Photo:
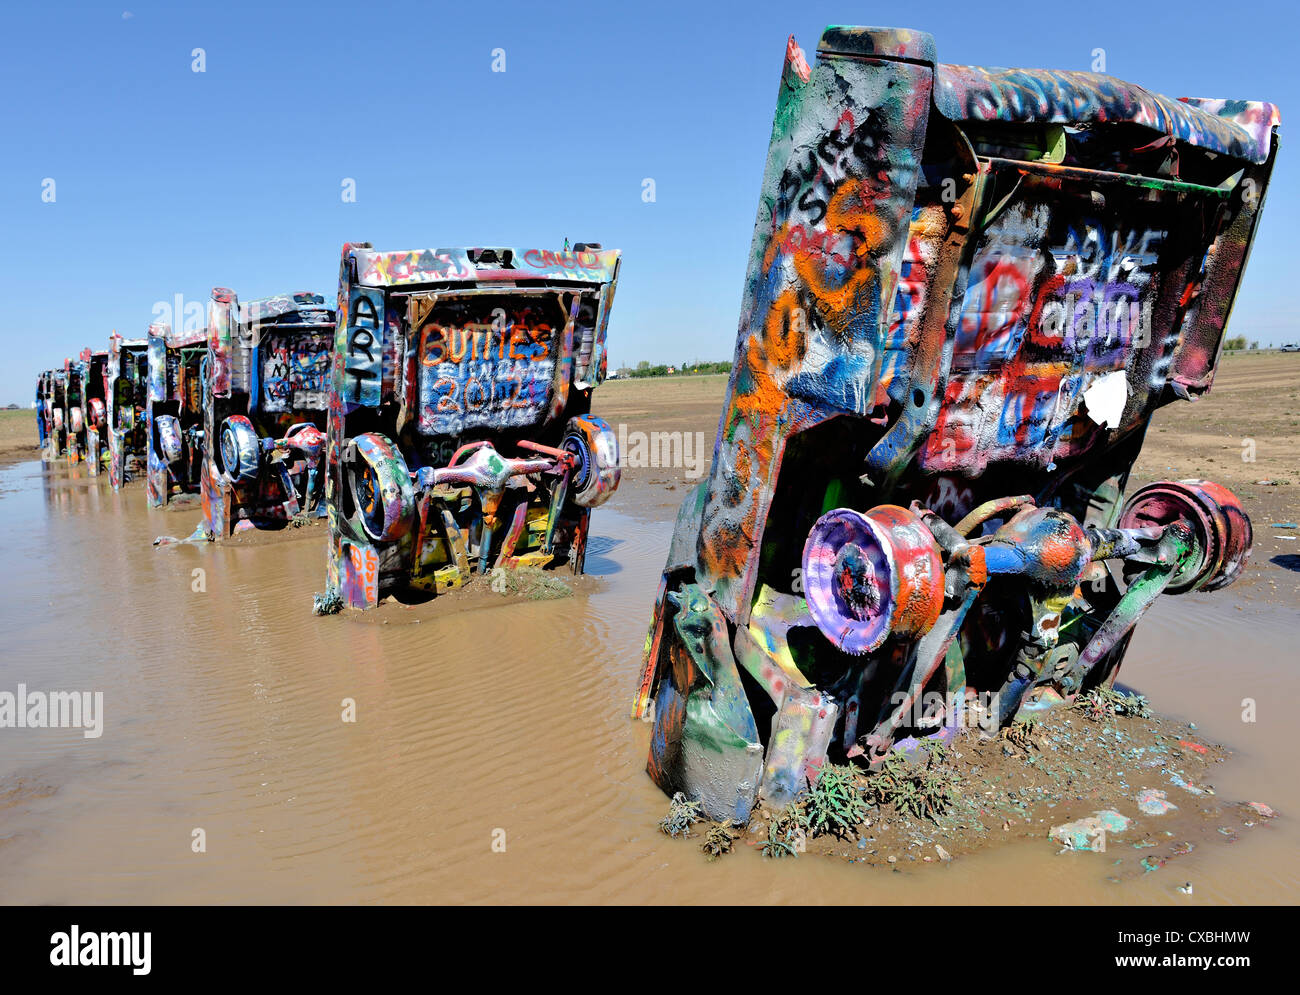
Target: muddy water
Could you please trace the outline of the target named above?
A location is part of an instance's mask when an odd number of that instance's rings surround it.
[[[895,873],[816,857],[768,863],[749,850],[709,865],[692,843],[668,840],[655,829],[666,801],[642,773],[649,729],[627,717],[639,652],[672,523],[639,521],[608,507],[594,516],[588,568],[601,579],[588,593],[562,600],[494,605],[451,614],[391,605],[369,616],[312,617],[311,594],[323,586],[323,534],[315,530],[270,547],[151,546],[157,534],[186,535],[198,512],[149,512],[138,487],[117,495],[96,481],[26,463],[0,470],[0,689],[103,690],[104,735],[91,741],[78,730],[0,730],[0,902],[967,902],[1294,902],[1300,801],[1292,755],[1296,611],[1219,596],[1165,599],[1138,632],[1125,677],[1161,709],[1195,719],[1202,735],[1238,749],[1215,781],[1220,797],[1265,800],[1283,815],[1230,846],[1202,847],[1170,869],[1111,884],[1106,854],[1057,854],[1046,840],[1009,843],[952,863]],[[1259,722],[1242,723],[1240,701],[1248,695],[1259,701]],[[340,721],[344,698],[356,700],[356,724]],[[207,853],[191,852],[193,829],[206,831]],[[1173,890],[1187,878],[1196,884],[1191,898]],[[194,569],[204,570],[206,591],[194,591]],[[505,852],[492,851],[497,830],[504,830]]]

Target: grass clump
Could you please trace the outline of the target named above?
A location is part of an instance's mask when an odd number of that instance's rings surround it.
[[[723,820],[712,825],[706,834],[702,848],[708,856],[708,860],[712,861],[723,855],[733,851],[735,842],[741,837],[737,825],[733,820]]]
[[[1101,721],[1121,715],[1137,718],[1150,718],[1152,713],[1147,698],[1137,694],[1127,694],[1110,687],[1100,686],[1076,698],[1074,707],[1082,711],[1087,718],[1093,721]]]
[[[859,769],[851,765],[838,765],[827,763],[821,767],[816,782],[810,785],[802,800],[803,821],[810,837],[828,834],[841,838],[849,838],[856,835],[856,827],[867,818],[870,806],[864,789],[863,777]]]
[[[1034,735],[1037,730],[1038,719],[1030,719],[1026,721],[1016,721],[1003,729],[1002,735],[1012,745],[1027,752],[1035,748]]]
[[[786,857],[796,857],[803,846],[804,834],[804,816],[799,806],[793,802],[779,815],[775,816],[768,821],[768,836],[760,845],[760,850],[763,856],[772,859],[778,859]]]
[[[925,756],[913,758],[898,752],[890,753],[876,772],[866,778],[866,798],[872,804],[882,807],[891,805],[899,812],[933,820],[948,811],[956,802],[959,778],[956,772],[946,767],[947,749],[944,744],[936,742],[919,751]]]
[[[691,836],[690,827],[703,819],[699,811],[700,802],[688,800],[682,792],[677,792],[672,796],[668,814],[659,824],[661,831],[673,838]]]
[[[313,597],[313,614],[320,615],[336,614],[342,610],[343,602],[338,592],[333,590],[328,590],[323,593],[316,593]]]

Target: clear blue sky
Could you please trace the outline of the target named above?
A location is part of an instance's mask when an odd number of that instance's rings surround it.
[[[1266,0],[1232,11],[1220,2],[1134,3],[1117,7],[1048,3],[890,5],[812,0],[738,3],[467,3],[171,4],[120,0],[111,4],[19,3],[6,5],[0,42],[0,281],[5,305],[0,317],[0,403],[30,401],[36,374],[87,344],[102,347],[111,331],[142,335],[157,300],[205,301],[211,285],[232,286],[244,299],[300,288],[335,295],[339,248],[345,240],[370,241],[380,248],[497,244],[556,246],[566,237],[623,249],[626,258],[609,336],[612,364],[731,358],[746,257],[786,39],[791,32],[810,54],[826,24],[883,24],[929,31],[945,63],[1088,69],[1097,46],[1106,49],[1108,72],[1168,94],[1272,100],[1283,108],[1283,147],[1231,332],[1273,344],[1300,338],[1293,312],[1297,155],[1287,144],[1289,121],[1300,133],[1300,18],[1292,5]],[[342,178],[356,180],[356,203],[341,202]],[[490,71],[495,48],[506,50],[506,73]],[[206,52],[206,73],[190,71],[195,47]],[[645,177],[656,180],[656,203],[640,199]],[[54,204],[40,199],[46,177],[56,180]]]

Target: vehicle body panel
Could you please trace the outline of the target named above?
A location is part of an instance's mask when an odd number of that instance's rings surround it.
[[[81,391],[84,407],[84,456],[90,476],[98,476],[103,467],[107,453],[107,408],[106,403],[108,352],[104,350],[93,350],[87,347],[80,354]]]
[[[206,337],[202,329],[176,332],[166,322],[149,325],[147,337],[148,347],[146,427],[148,444],[146,479],[147,499],[150,507],[161,508],[180,495],[198,493],[203,451],[202,422],[203,367],[206,356]]]
[[[209,375],[204,398],[205,452],[202,486],[205,531],[221,540],[242,527],[280,527],[300,514],[324,515],[323,446],[334,335],[334,314],[321,295],[303,291],[242,303],[230,289],[213,288],[208,307],[207,351]],[[317,444],[304,450],[290,445],[310,425],[305,435]],[[241,443],[249,450],[243,454],[251,466],[237,467]]]
[[[473,557],[480,572],[489,566],[550,565],[567,555],[581,573],[591,505],[602,502],[617,485],[617,446],[611,429],[589,415],[591,392],[606,375],[605,339],[621,254],[585,245],[560,251],[506,248],[376,252],[367,244],[347,244],[343,250],[329,415],[326,498],[331,532],[326,597],[345,606],[370,608],[387,592],[413,589],[435,595],[466,582]],[[376,491],[357,502],[357,487],[376,482]],[[537,469],[547,458],[560,461],[549,470]],[[582,457],[557,455],[563,446]],[[374,531],[395,533],[377,541]]]
[[[945,690],[962,700],[937,715],[944,735],[955,734],[966,693],[997,693],[994,725],[1052,691],[1075,695],[1083,681],[1113,680],[1133,622],[1170,579],[1169,571],[1128,589],[1100,571],[1105,557],[1144,563],[1156,546],[1215,565],[1213,584],[1234,578],[1249,550],[1249,524],[1230,493],[1207,486],[1184,488],[1177,499],[1145,501],[1142,523],[1117,536],[1127,478],[1154,409],[1208,391],[1276,153],[1278,112],[1271,103],[1172,100],[1100,74],[941,65],[928,34],[894,29],[828,27],[811,68],[791,39],[783,72],[746,280],[736,352],[709,477],[683,504],[651,625],[633,713],[656,722],[648,770],[667,793],[684,790],[716,818],[745,816],[761,797],[778,804],[796,794],[829,756],[867,755],[873,763],[929,728],[901,716],[928,690]],[[1098,636],[1085,671],[1063,657]],[[1075,572],[1096,584],[1083,599]],[[1058,640],[1063,615],[1078,627]]]
[[[148,449],[148,339],[127,339],[115,334],[110,337],[106,376],[109,465],[110,486],[116,491],[128,480],[137,476],[146,468]]]

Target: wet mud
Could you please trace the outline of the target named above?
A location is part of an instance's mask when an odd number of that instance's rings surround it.
[[[812,846],[795,860],[766,860],[750,847],[710,863],[695,840],[671,840],[657,829],[669,802],[643,773],[650,727],[629,718],[645,631],[677,507],[690,480],[680,467],[629,468],[616,499],[593,514],[586,577],[562,597],[529,599],[480,589],[417,606],[388,603],[369,615],[312,616],[312,593],[324,588],[324,532],[314,525],[268,540],[152,546],[155,536],[189,534],[197,511],[149,512],[139,483],[113,494],[104,478],[28,460],[0,467],[0,630],[5,640],[0,687],[104,692],[103,735],[88,740],[79,729],[0,729],[0,902],[136,902],[415,903],[437,902],[810,903],[1293,903],[1300,789],[1294,773],[1295,632],[1300,618],[1300,574],[1284,560],[1289,543],[1262,521],[1296,521],[1295,484],[1240,487],[1256,522],[1257,549],[1245,580],[1222,592],[1162,598],[1138,626],[1119,681],[1147,697],[1160,719],[1094,723],[1074,711],[1043,721],[1048,745],[1004,755],[1002,741],[958,743],[971,770],[957,815],[982,827],[939,859],[932,840],[913,848],[908,833],[936,835],[930,822],[897,823],[862,850]],[[597,415],[649,431],[702,431],[711,448],[722,379],[702,378],[679,397],[646,383],[607,384]],[[1132,821],[1103,851],[1065,849],[1050,829],[1110,808]],[[1198,472],[1152,431],[1140,470],[1150,477]],[[1149,750],[1107,773],[1074,763],[1095,741]],[[1040,803],[1026,759],[1055,769],[1056,796]],[[1141,789],[1160,789],[1179,809],[1155,817],[1139,809]],[[1252,413],[1243,411],[1220,432],[1240,440]],[[1244,801],[1264,802],[1276,816],[1253,818]],[[1213,793],[1197,795],[1170,781],[1170,772]],[[971,786],[994,767],[1004,782]],[[194,830],[203,829],[207,851],[193,852]],[[1237,367],[1230,359],[1219,376],[1228,385]],[[1167,409],[1154,424],[1178,426]],[[1058,768],[1079,766],[1073,782]]]

